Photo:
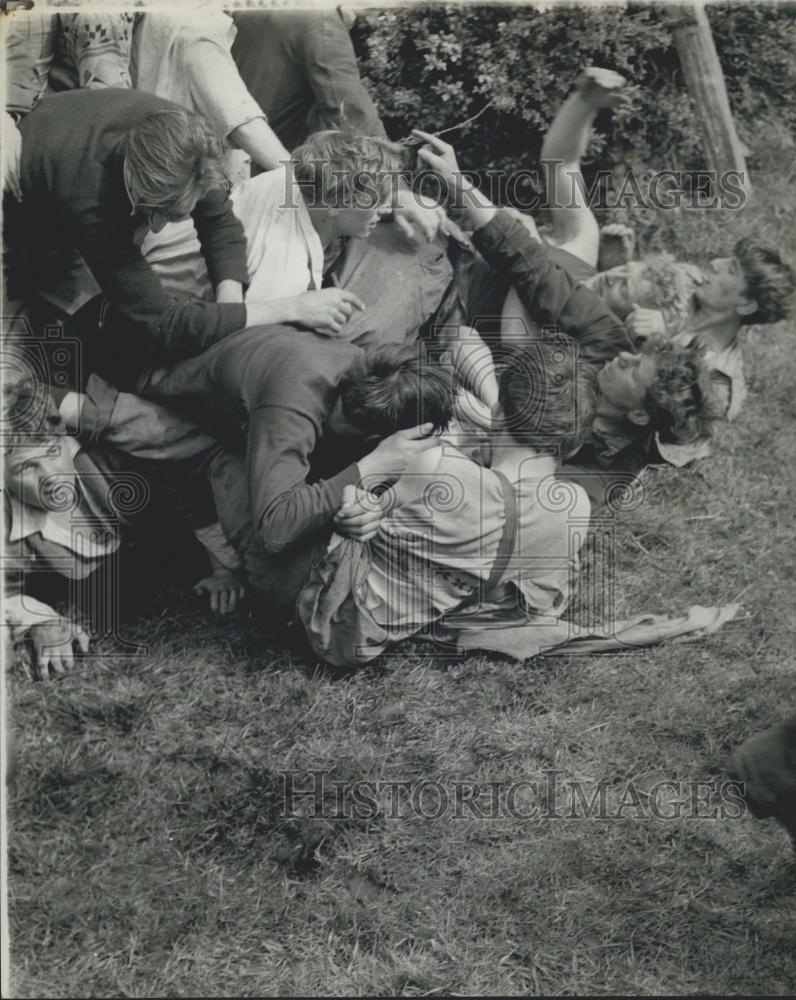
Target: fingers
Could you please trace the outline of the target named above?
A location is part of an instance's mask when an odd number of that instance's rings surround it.
[[[220,614],[225,615],[230,611],[230,592],[227,590],[221,590],[218,594],[218,610]]]
[[[424,423],[416,427],[397,432],[395,432],[408,440],[415,440],[427,438],[431,435],[434,429],[433,423]]]
[[[431,134],[414,128],[411,133],[421,139],[434,149],[443,154],[453,148],[450,144]]]
[[[86,654],[89,650],[90,639],[88,634],[79,625],[75,627],[75,636],[80,652]]]
[[[408,220],[405,215],[397,211],[393,216],[395,224],[405,237],[411,241],[416,242],[417,238],[414,227]]]
[[[350,303],[352,306],[360,311],[365,311],[366,307],[364,303],[356,294],[346,289],[338,289],[339,293],[344,303]]]

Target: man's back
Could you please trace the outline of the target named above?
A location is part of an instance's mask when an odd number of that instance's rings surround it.
[[[149,112],[173,105],[161,99],[141,92],[116,89],[71,91],[47,96],[41,100],[35,110],[19,123],[23,138],[21,169],[23,202],[29,199],[37,210],[46,204],[57,205],[62,212],[116,200],[116,188],[123,183],[120,170],[117,176],[112,170],[123,135]]]
[[[234,11],[233,18],[238,32],[231,51],[243,81],[268,118],[270,126],[285,146],[291,150],[304,141],[310,132],[340,124],[342,115],[351,129],[363,134],[384,135],[383,129],[375,108],[360,80],[353,47],[346,26],[337,10],[291,11]]]

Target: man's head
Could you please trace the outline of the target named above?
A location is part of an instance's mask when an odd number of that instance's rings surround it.
[[[393,182],[397,178],[398,160],[390,143],[386,139],[355,135],[335,130],[328,130],[313,134],[293,152],[294,174],[309,208],[322,212],[332,218],[338,235],[365,239],[378,221],[378,210],[389,198]]]
[[[643,308],[660,310],[669,322],[687,316],[693,289],[693,282],[688,268],[667,255],[662,254],[648,257],[643,261],[631,261],[625,264],[597,274],[587,280],[585,284],[604,299],[614,313],[623,320],[627,318],[635,303]]]
[[[122,141],[125,179],[130,199],[135,210],[145,215],[153,232],[159,232],[167,222],[182,220],[189,216],[198,201],[211,191],[229,188],[225,167],[226,149],[221,139],[201,114],[177,107],[152,110],[132,127]]]
[[[714,404],[709,375],[702,358],[703,352],[699,347],[676,344],[661,336],[647,340],[638,354],[624,352],[603,366],[598,375],[597,380],[601,396],[633,423],[659,433],[663,440],[684,443],[708,435],[711,421],[717,416]]]
[[[745,236],[735,244],[733,257],[714,258],[703,271],[705,281],[695,290],[695,297],[701,308],[718,313],[724,313],[737,317],[739,324],[772,323],[785,318],[789,313],[796,287],[793,270],[782,260],[775,246]]]
[[[346,372],[339,385],[340,396],[330,421],[333,430],[350,430],[367,437],[385,437],[397,431],[428,423],[433,425],[432,433],[438,433],[446,428],[453,415],[454,397],[453,379],[450,370],[427,358],[423,345],[415,343],[367,347]]]
[[[73,441],[67,436],[59,414],[46,388],[26,377],[18,383],[4,386],[3,399],[4,484],[10,495],[24,504],[47,510],[59,509],[63,498],[73,493],[76,479]]]
[[[540,340],[510,349],[500,361],[499,398],[506,429],[514,440],[530,448],[552,448],[565,457],[576,451],[590,432],[594,417],[596,393],[593,367],[578,360],[572,340]]]

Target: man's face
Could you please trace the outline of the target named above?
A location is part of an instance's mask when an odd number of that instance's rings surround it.
[[[129,169],[125,162],[124,169],[124,177],[128,195],[132,208],[132,214],[146,221],[147,227],[155,234],[159,233],[168,223],[184,221],[189,215],[178,215],[163,207],[153,207],[141,203],[141,197],[136,177],[133,171]],[[191,211],[195,206],[197,199],[195,199]]]
[[[76,475],[73,456],[62,440],[38,445],[15,448],[5,458],[5,479],[7,490],[22,503],[44,510],[56,510],[64,506],[58,501],[59,496],[70,495],[75,489]]]
[[[696,287],[694,296],[701,307],[724,311],[742,306],[750,301],[746,279],[738,259],[734,257],[714,258],[703,270],[704,282]]]
[[[366,239],[371,235],[379,220],[379,207],[372,208],[358,207],[340,208],[336,212],[336,225],[339,236]]]
[[[634,302],[643,307],[649,308],[655,307],[656,289],[653,282],[644,277],[644,263],[639,261],[634,261],[598,274],[587,280],[585,284],[604,299],[612,311],[621,319],[625,319],[631,311]]]
[[[629,412],[643,411],[645,398],[656,377],[656,362],[653,356],[645,354],[635,354],[624,352],[617,357],[606,363],[598,374],[598,385],[602,396],[614,405]]]

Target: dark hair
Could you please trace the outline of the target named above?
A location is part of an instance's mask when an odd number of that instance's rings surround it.
[[[763,323],[772,323],[786,318],[792,308],[794,292],[796,285],[792,268],[782,260],[776,246],[745,236],[735,244],[734,253],[739,262],[745,278],[749,295],[757,304],[756,313],[742,318],[746,324]]]
[[[677,344],[661,336],[648,338],[639,352],[654,357],[656,364],[656,376],[645,397],[643,405],[650,418],[650,429],[657,431],[664,442],[688,443],[709,435],[714,421],[720,416],[719,405],[712,387],[710,374],[704,362],[704,350],[699,346]]]
[[[568,338],[535,341],[506,350],[502,357],[499,385],[499,397],[508,432],[518,442],[530,447],[553,446],[564,456],[571,454],[581,445],[591,431],[596,405],[596,377],[594,367],[579,360],[575,343]]]
[[[213,190],[229,187],[225,164],[226,148],[221,138],[202,114],[175,106],[153,110],[140,119],[128,132],[121,143],[126,165],[134,176],[141,195],[141,207],[156,209],[175,219],[188,216],[197,201]]]
[[[367,435],[388,436],[396,431],[428,423],[433,424],[433,433],[445,430],[453,414],[454,398],[453,378],[450,370],[427,358],[423,344],[382,345],[366,348],[344,375],[339,386],[343,412],[347,420]]]

